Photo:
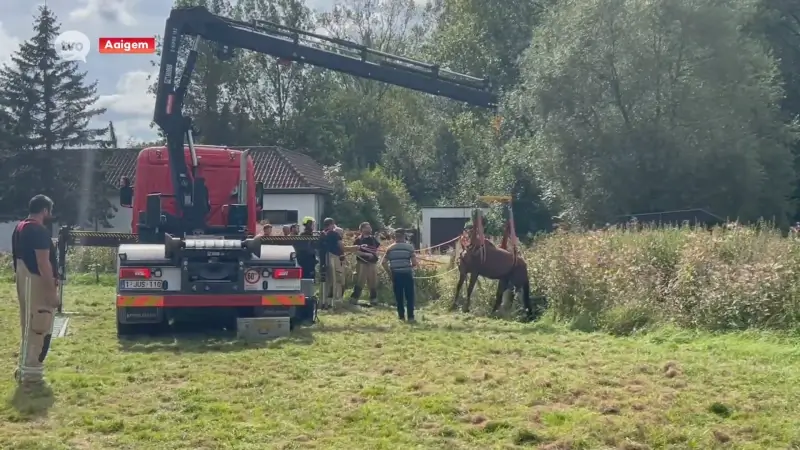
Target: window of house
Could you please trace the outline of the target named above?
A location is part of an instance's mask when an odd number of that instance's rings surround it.
[[[260,220],[264,221],[268,221],[272,224],[276,224],[280,225],[298,223],[298,217],[299,215],[297,210],[262,210]]]

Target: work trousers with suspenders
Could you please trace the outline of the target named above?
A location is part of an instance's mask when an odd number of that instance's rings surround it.
[[[16,373],[17,382],[24,384],[42,382],[44,369],[43,364],[48,352],[52,335],[54,316],[54,310],[58,299],[52,297],[53,287],[46,285],[47,281],[39,275],[30,272],[22,259],[17,259],[16,264],[16,281],[17,293],[20,309],[20,321],[22,338],[19,354],[19,361]]]

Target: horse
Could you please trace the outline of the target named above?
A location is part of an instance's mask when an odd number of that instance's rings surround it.
[[[538,314],[531,305],[530,286],[526,262],[507,249],[499,248],[486,239],[482,244],[477,244],[477,238],[471,233],[471,243],[458,259],[459,277],[451,310],[455,311],[458,307],[458,302],[463,284],[468,273],[470,276],[466,301],[463,307],[464,313],[470,310],[471,296],[479,276],[498,281],[498,287],[492,313],[496,313],[502,303],[503,295],[508,289],[516,293],[518,289],[522,290],[523,302],[526,312],[526,321],[536,320]]]

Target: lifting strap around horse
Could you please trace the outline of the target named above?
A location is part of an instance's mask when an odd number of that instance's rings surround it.
[[[486,258],[486,254],[485,239],[483,223],[483,217],[482,211],[478,210],[475,216],[474,224],[473,228],[473,232],[476,238],[474,243],[478,246],[481,253],[481,261],[485,262]]]
[[[502,248],[509,251],[513,257],[513,264],[511,265],[516,265],[517,258],[519,257],[519,252],[518,247],[516,244],[516,237],[514,231],[513,222],[510,220],[505,223],[504,232],[501,247]],[[508,248],[510,242],[511,249]]]

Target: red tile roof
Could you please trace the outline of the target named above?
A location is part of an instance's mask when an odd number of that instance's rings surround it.
[[[231,147],[238,149],[249,149],[255,165],[255,179],[264,183],[265,191],[290,191],[331,192],[332,187],[325,177],[323,167],[307,155],[277,147],[257,146],[253,147]],[[107,183],[117,187],[121,177],[128,176],[135,183],[135,169],[137,156],[141,148],[121,148],[119,149],[76,149],[68,150],[72,154],[64,164],[75,167],[82,167],[90,157],[88,152],[96,152],[94,156],[101,155]]]

